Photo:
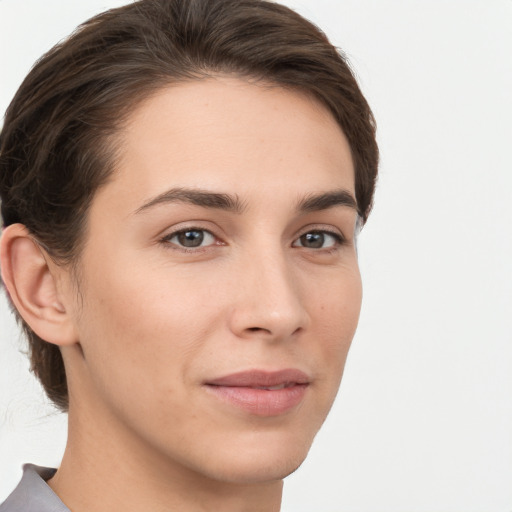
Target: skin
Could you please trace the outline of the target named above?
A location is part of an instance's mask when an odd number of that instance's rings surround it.
[[[283,479],[301,464],[336,395],[360,311],[361,285],[355,246],[356,209],[344,200],[298,209],[310,196],[343,192],[342,196],[354,196],[354,171],[348,141],[328,111],[314,100],[299,93],[231,77],[221,76],[165,88],[138,107],[120,134],[121,151],[113,178],[96,193],[89,212],[86,244],[80,258],[78,286],[71,272],[44,259],[48,269],[44,282],[49,292],[38,297],[54,307],[55,326],[46,339],[61,346],[70,388],[69,439],[62,465],[49,484],[72,511],[141,510],[168,510],[279,511]],[[280,415],[259,416],[224,402],[204,388],[205,381],[246,370],[274,371],[293,367],[306,373],[310,381],[300,404]],[[190,198],[175,199],[165,192],[178,189],[230,195],[238,209],[192,204]],[[3,246],[18,268],[31,241],[13,228]],[[187,229],[204,238],[201,246],[183,248],[176,233]],[[310,243],[305,234],[310,233],[320,246]]]

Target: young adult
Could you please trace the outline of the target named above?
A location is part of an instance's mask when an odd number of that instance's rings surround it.
[[[52,401],[69,415],[69,439],[59,470],[26,466],[22,481],[0,511],[171,510],[278,511],[284,478],[302,463],[335,398],[359,315],[361,290],[355,240],[371,209],[378,159],[373,116],[344,59],[317,28],[286,7],[260,0],[142,0],[95,17],[41,59],[23,83],[7,111],[0,141],[0,188],[4,226],[1,242],[2,279],[29,338],[32,367]]]

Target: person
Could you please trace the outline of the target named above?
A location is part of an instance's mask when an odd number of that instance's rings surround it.
[[[336,396],[360,310],[361,288],[356,246],[358,232],[371,211],[379,158],[373,116],[343,56],[317,27],[288,8],[265,0],[141,0],[96,16],[47,53],[30,72],[8,108],[0,140],[0,188],[3,224],[0,256],[3,284],[28,337],[32,368],[53,403],[68,414],[69,436],[63,460],[58,470],[26,465],[21,483],[0,507],[0,511],[171,510],[278,511],[284,478],[301,465]]]

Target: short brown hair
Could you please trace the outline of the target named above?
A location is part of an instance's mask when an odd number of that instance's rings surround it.
[[[130,112],[149,95],[171,83],[200,79],[216,73],[230,73],[305,92],[315,97],[331,111],[349,141],[355,166],[355,188],[359,214],[364,223],[371,209],[377,173],[378,156],[373,115],[344,57],[317,27],[288,8],[266,0],[141,0],[120,8],[110,10],[87,21],[65,41],[57,45],[40,59],[21,85],[7,111],[0,139],[0,193],[4,226],[21,222],[55,261],[65,264],[76,262],[84,236],[88,208],[97,189],[104,184],[113,170],[115,151],[111,142]],[[21,320],[29,341],[32,370],[40,380],[49,398],[62,410],[68,409],[68,394],[64,364],[58,347],[41,339]]]

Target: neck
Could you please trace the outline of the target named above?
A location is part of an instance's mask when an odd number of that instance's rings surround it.
[[[68,441],[62,463],[56,474],[48,483],[61,500],[74,512],[99,512],[115,510],[133,511],[148,510],[155,512],[178,510],[185,512],[202,512],[208,510],[221,510],[225,512],[279,512],[283,485],[282,480],[252,483],[242,483],[219,481],[187,468],[155,451],[150,450],[141,442],[134,439],[130,432],[108,421],[100,414],[88,415],[82,403],[78,411],[70,405]]]

